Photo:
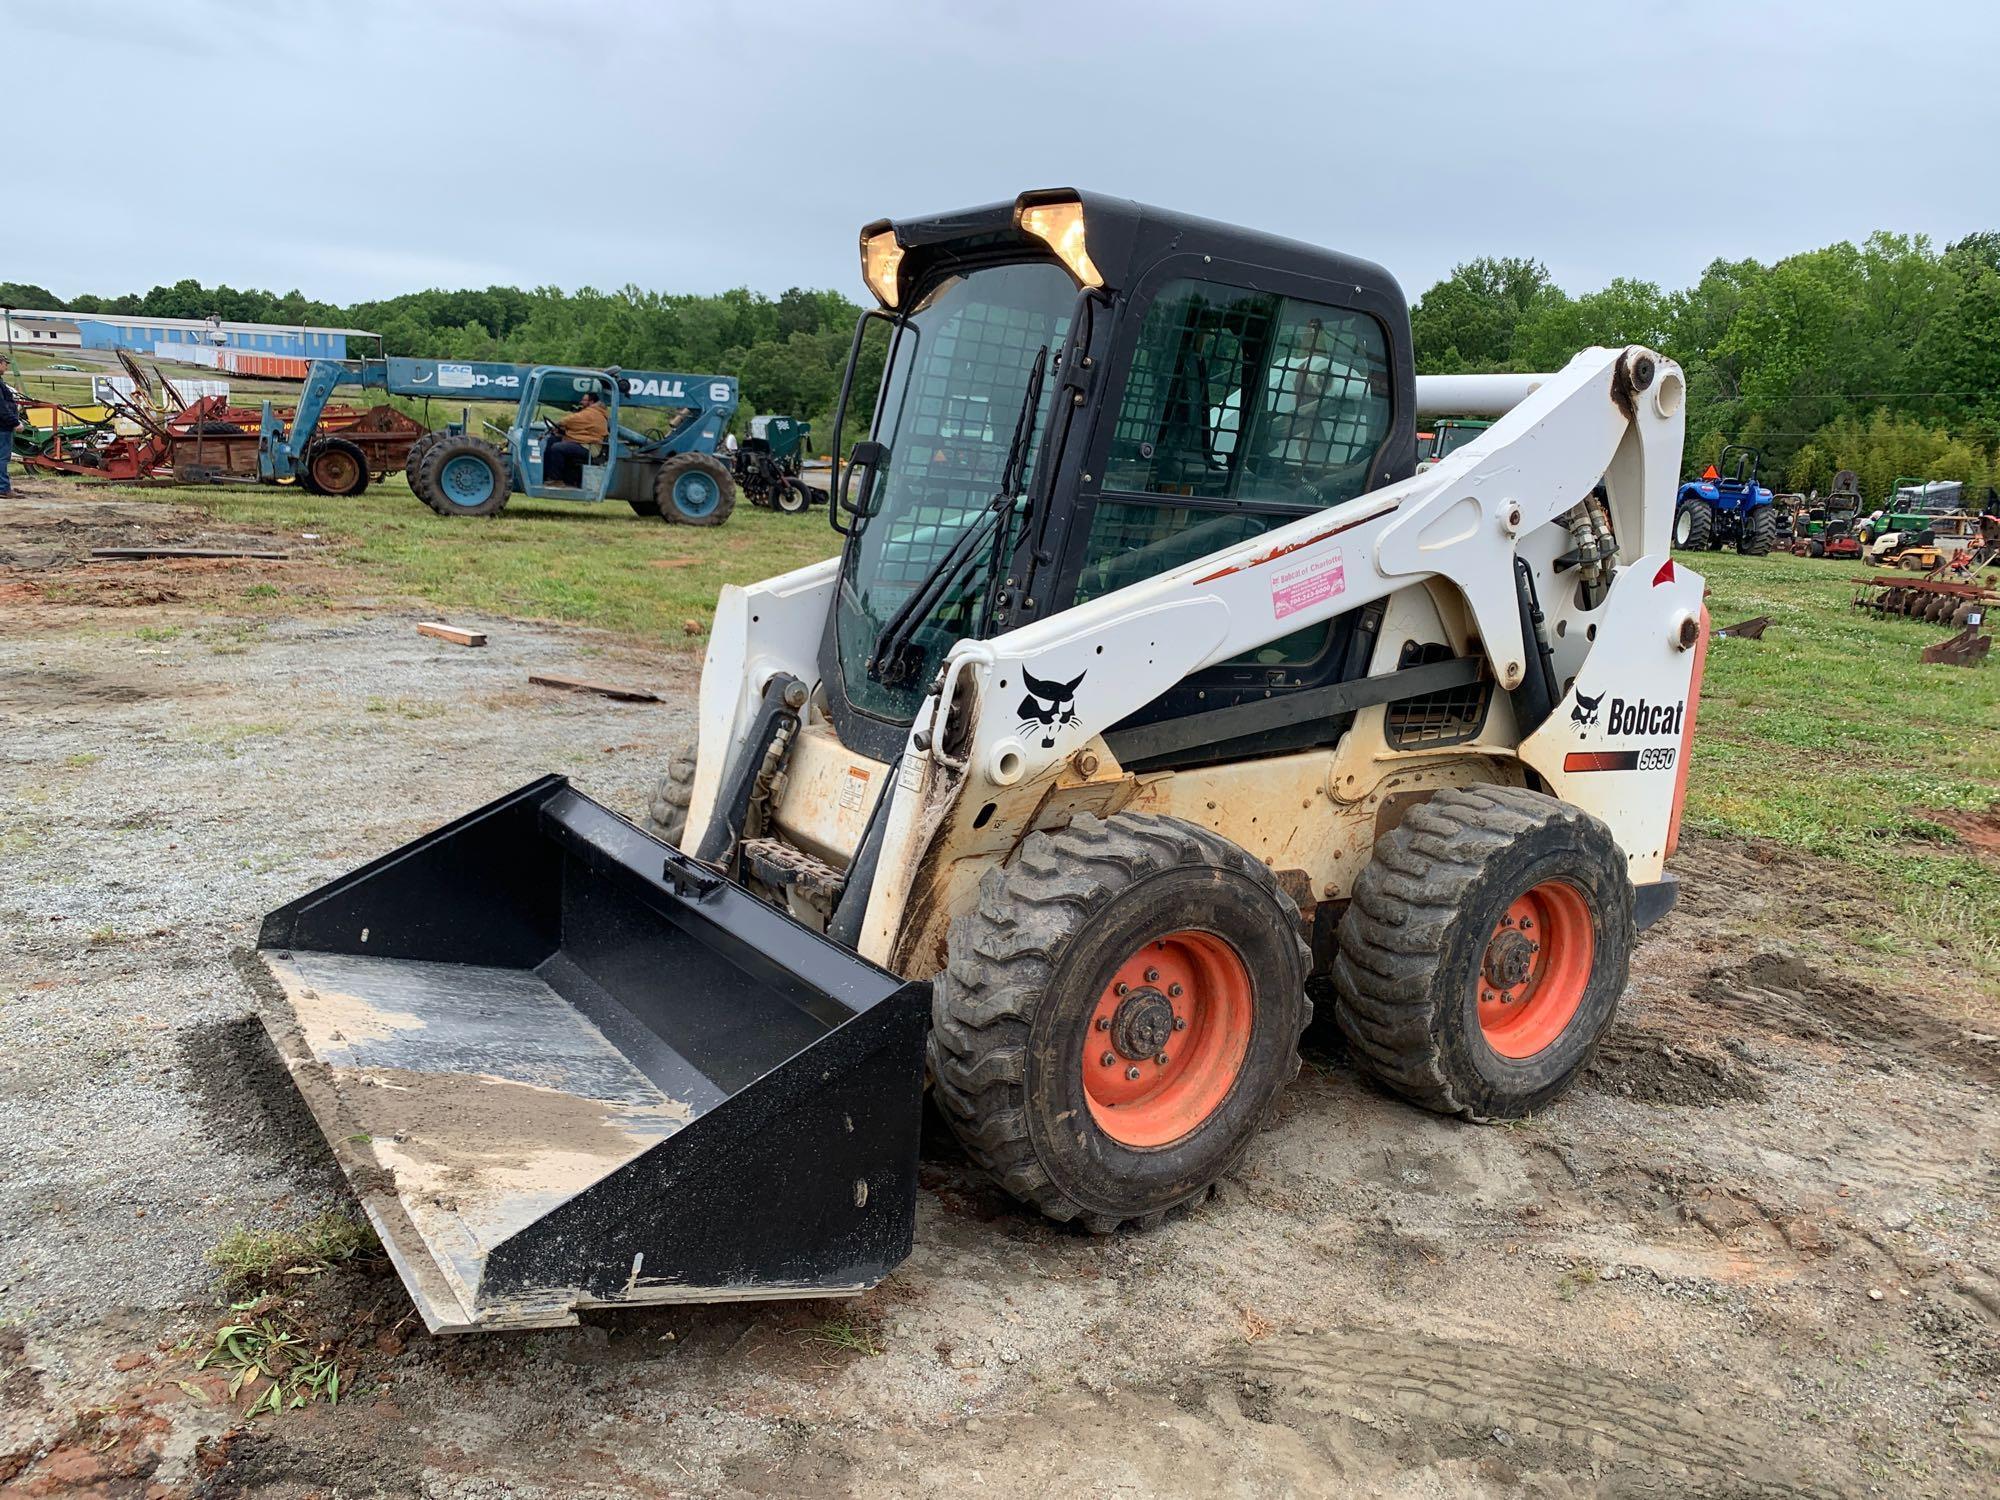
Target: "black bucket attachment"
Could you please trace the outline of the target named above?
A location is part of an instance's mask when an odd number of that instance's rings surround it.
[[[869,1289],[908,1255],[912,1237],[928,985],[901,981],[795,922],[549,776],[274,912],[264,921],[258,951],[278,986],[266,992],[265,1023],[432,1331],[570,1325],[581,1306],[845,1295]]]

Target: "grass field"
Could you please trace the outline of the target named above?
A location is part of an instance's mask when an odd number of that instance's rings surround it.
[[[1711,647],[1690,785],[1689,820],[1702,830],[1764,837],[1857,867],[1874,881],[1884,903],[1878,945],[1920,951],[1924,938],[1936,938],[1969,964],[2000,974],[2000,870],[1936,814],[2000,812],[2000,669],[1991,662],[1969,669],[1919,663],[1920,648],[1951,633],[1948,628],[1873,615],[1850,606],[1857,566],[1779,556],[1753,560],[1717,553],[1695,562],[1709,582],[1711,612],[1718,625],[1765,613],[1774,623],[1762,642],[1721,640]]]
[[[718,528],[688,527],[637,516],[622,502],[591,504],[516,499],[494,519],[445,519],[431,513],[397,476],[352,499],[315,497],[293,488],[92,489],[107,497],[197,505],[224,521],[321,536],[332,543],[334,560],[357,573],[356,591],[409,595],[441,606],[592,626],[652,638],[674,651],[700,651],[720,586],[768,577],[832,554],[838,541],[820,508],[805,516],[786,516],[739,502],[728,524]]]
[[[1695,561],[1709,582],[1716,623],[1767,613],[1774,625],[1762,641],[1722,640],[1711,649],[1690,786],[1689,823],[1700,831],[1761,837],[1840,862],[1863,873],[1881,899],[1881,928],[1868,941],[1891,951],[1921,951],[1934,939],[1969,967],[2000,975],[2000,863],[1967,844],[1945,818],[2000,812],[2000,667],[1957,668],[1919,664],[1920,647],[1949,633],[1940,627],[1877,617],[1850,607],[1854,566],[1778,556],[1756,560],[1716,554]],[[519,501],[491,521],[444,520],[427,511],[396,478],[351,501],[314,498],[290,489],[93,491],[98,494],[202,506],[220,519],[328,537],[356,592],[419,597],[439,606],[586,625],[639,635],[677,653],[701,650],[718,588],[775,574],[830,554],[836,541],[821,512],[790,518],[741,504],[726,527],[701,530],[638,518],[626,506]],[[261,607],[294,608],[291,600],[270,598]]]

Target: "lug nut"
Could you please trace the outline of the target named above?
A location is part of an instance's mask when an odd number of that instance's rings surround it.
[[[1125,995],[1129,992],[1129,985],[1121,980],[1114,987],[1114,994],[1121,997]]]
[[[1109,1017],[1099,1016],[1096,1021],[1096,1029],[1100,1031],[1108,1031],[1112,1025]]]
[[[1169,1061],[1169,1054],[1163,1051],[1158,1053],[1155,1059],[1156,1064],[1163,1067],[1167,1065]]]
[[[1188,1023],[1185,1017],[1175,1016],[1173,1023],[1173,1029],[1178,1032],[1186,1029]]]
[[[1533,924],[1531,919],[1527,918],[1523,918],[1519,925],[1521,930],[1526,931],[1532,928]]]
[[[1148,984],[1156,982],[1159,977],[1159,971],[1155,968],[1149,968],[1145,971],[1144,978]]]
[[[1136,1066],[1130,1066],[1126,1072],[1126,1076],[1129,1081],[1137,1081],[1141,1076],[1140,1069]]]
[[[1183,986],[1178,983],[1171,983],[1168,988],[1169,997],[1178,998],[1184,994]]]
[[[1114,1052],[1106,1051],[1101,1058],[1101,1066],[1110,1067],[1115,1064],[1116,1058]]]

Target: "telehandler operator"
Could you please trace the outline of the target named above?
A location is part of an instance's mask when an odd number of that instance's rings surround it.
[[[562,435],[551,441],[547,449],[544,469],[546,482],[552,486],[577,487],[581,484],[583,468],[592,450],[608,443],[609,424],[606,410],[599,396],[592,392],[585,392],[579,410],[565,417],[553,419],[549,425]]]

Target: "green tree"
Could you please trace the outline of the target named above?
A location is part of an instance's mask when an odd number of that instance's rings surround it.
[[[1412,333],[1418,371],[1425,373],[1514,369],[1515,334],[1524,314],[1552,287],[1544,265],[1528,259],[1483,257],[1456,266],[1451,275],[1428,290],[1411,311]]]

